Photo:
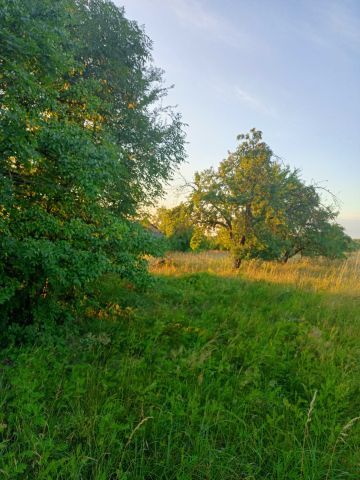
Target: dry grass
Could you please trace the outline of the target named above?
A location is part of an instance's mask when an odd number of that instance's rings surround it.
[[[294,258],[284,265],[276,262],[265,262],[257,260],[245,261],[238,271],[233,269],[231,256],[227,253],[216,251],[198,253],[185,253],[175,252],[169,253],[165,260],[161,261],[155,260],[150,260],[150,268],[153,273],[165,275],[179,275],[198,272],[206,272],[224,276],[242,276],[251,280],[261,280],[279,284],[290,284],[302,288],[311,289],[333,293],[340,293],[348,295],[360,295],[360,252],[356,252],[344,260],[331,260],[320,258],[315,259],[303,258]]]

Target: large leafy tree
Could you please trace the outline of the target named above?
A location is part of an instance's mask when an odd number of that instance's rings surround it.
[[[185,155],[181,119],[172,110],[161,107],[161,100],[168,91],[162,84],[161,71],[153,67],[151,57],[151,42],[136,23],[126,19],[123,11],[107,0],[0,0],[0,270],[2,317],[5,321],[16,317],[27,323],[41,317],[43,311],[58,316],[68,302],[87,283],[107,271],[113,270],[139,281],[144,277],[143,253],[152,251],[152,238],[130,219],[139,205],[151,203],[162,190],[162,186]]]
[[[320,196],[314,186],[307,186],[300,178],[297,170],[292,170],[277,159],[270,148],[262,139],[262,132],[252,129],[250,133],[237,137],[241,141],[236,150],[220,163],[218,169],[211,168],[195,175],[194,189],[190,197],[193,207],[195,222],[204,228],[217,233],[223,245],[233,253],[236,268],[240,265],[242,259],[249,258],[275,259],[286,261],[292,256],[300,252],[304,255],[323,255],[335,257],[342,255],[347,246],[349,239],[344,233],[341,227],[335,223],[336,213],[331,207],[322,205]]]

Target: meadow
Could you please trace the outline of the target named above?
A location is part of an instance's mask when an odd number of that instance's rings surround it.
[[[308,290],[325,291],[337,294],[360,295],[360,252],[353,253],[344,260],[333,260],[322,258],[295,257],[285,264],[273,261],[269,262],[257,260],[244,261],[240,270],[234,270],[232,258],[227,252],[217,251],[207,251],[199,253],[191,253],[173,252],[167,255],[166,259],[159,262],[156,258],[149,262],[152,272],[169,275],[178,275],[205,271],[211,274],[234,277],[242,277],[253,281],[258,280],[279,284],[287,284]]]
[[[151,260],[152,285],[143,291],[114,276],[107,276],[95,286],[101,307],[85,296],[75,323],[64,319],[63,326],[38,328],[28,332],[29,340],[21,346],[10,347],[1,352],[0,435],[0,477],[6,479],[129,479],[209,479],[239,479],[243,480],[282,479],[331,480],[360,479],[360,253],[355,254],[343,261],[295,259],[285,265],[253,261],[244,262],[238,272],[231,269],[231,260],[224,252],[169,254],[164,261]]]
[[[149,2],[149,7],[109,0],[0,0],[0,480],[360,480],[360,253],[337,219],[338,209],[354,235],[356,228],[357,131],[354,99],[358,99],[358,56],[352,57],[357,8],[336,9],[337,5],[310,8],[312,2],[291,2],[277,15],[275,2],[258,2],[269,6],[235,9],[236,2]],[[211,246],[233,252],[169,253],[160,260],[164,250],[197,251]],[[154,60],[171,59],[170,77]],[[240,126],[251,129],[237,135],[232,145],[224,145]],[[338,201],[327,185],[348,195]],[[175,105],[189,102],[185,118]],[[174,207],[160,207],[166,200],[182,200]],[[326,49],[311,37],[324,39],[334,48]],[[140,24],[121,4],[139,13]],[[148,36],[144,22],[156,36],[156,43]],[[319,171],[322,179],[305,182]],[[178,81],[183,85],[177,93],[171,86]],[[301,253],[315,259],[290,258]],[[191,154],[201,152],[201,162]]]

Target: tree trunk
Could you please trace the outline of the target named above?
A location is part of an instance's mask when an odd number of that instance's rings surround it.
[[[239,268],[241,264],[241,260],[242,262],[241,258],[236,257],[234,258],[233,267],[235,269],[239,269]]]
[[[289,252],[285,252],[285,253],[282,259],[282,263],[285,264],[288,262],[290,255],[290,253]]]

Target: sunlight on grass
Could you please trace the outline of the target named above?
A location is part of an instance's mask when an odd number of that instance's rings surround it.
[[[320,258],[295,258],[285,264],[255,260],[244,261],[239,270],[233,269],[231,256],[227,252],[211,251],[212,252],[190,253],[170,252],[162,262],[154,259],[150,261],[150,268],[153,273],[167,275],[180,275],[188,273],[203,272],[212,273],[223,276],[242,276],[250,280],[261,280],[279,284],[290,284],[297,287],[350,295],[360,295],[360,252],[356,252],[344,260],[331,260]]]

